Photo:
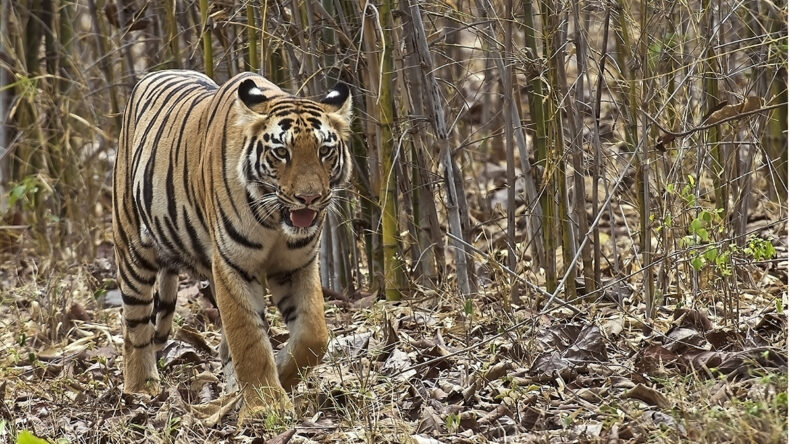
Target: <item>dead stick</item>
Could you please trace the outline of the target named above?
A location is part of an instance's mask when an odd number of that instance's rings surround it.
[[[649,114],[642,109],[642,113],[650,119],[652,123],[656,125],[660,130],[668,135],[676,137],[684,137],[695,132],[709,129],[721,124],[724,123],[735,120],[755,114],[787,106],[787,102],[769,106],[738,114],[713,123],[696,127],[683,132],[675,132],[668,130],[665,128]]]

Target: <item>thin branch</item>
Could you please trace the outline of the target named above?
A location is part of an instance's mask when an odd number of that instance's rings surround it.
[[[734,115],[716,122],[692,128],[682,132],[674,132],[665,128],[653,117],[644,110],[640,110],[655,125],[664,133],[675,138],[684,137],[698,131],[706,130],[722,124],[758,113],[769,111],[788,106],[787,102],[765,107]]]

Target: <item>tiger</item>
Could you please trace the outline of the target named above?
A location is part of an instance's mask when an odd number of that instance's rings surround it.
[[[184,271],[209,281],[221,319],[222,340],[218,350],[226,371],[229,367],[243,400],[239,418],[273,408],[294,412],[288,393],[311,367],[320,362],[327,348],[328,337],[317,253],[324,220],[338,192],[349,183],[353,164],[348,146],[352,113],[352,98],[349,86],[341,81],[318,101],[290,95],[259,74],[241,72],[220,86],[205,74],[184,70],[164,70],[148,74],[135,85],[124,110],[113,174],[113,234],[118,283],[122,295],[123,371],[124,392],[154,395],[162,390],[155,357],[170,336],[178,289],[178,273]],[[276,355],[268,337],[266,287],[289,331],[289,341]]]

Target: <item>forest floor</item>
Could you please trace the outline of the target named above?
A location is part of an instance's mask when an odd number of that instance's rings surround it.
[[[7,257],[0,270],[2,304],[0,314],[0,442],[31,443],[33,435],[57,442],[271,442],[411,442],[415,443],[552,442],[787,442],[787,266],[786,227],[770,225],[780,259],[742,267],[740,273],[753,284],[735,295],[739,301],[739,321],[736,325],[722,317],[720,294],[704,290],[693,308],[668,300],[651,324],[644,323],[644,306],[627,280],[611,286],[596,300],[539,312],[533,296],[524,295],[521,305],[507,304],[495,282],[467,303],[453,291],[418,291],[397,304],[360,292],[348,299],[328,298],[327,317],[332,333],[330,350],[324,360],[293,393],[297,419],[269,418],[239,427],[234,395],[223,395],[224,384],[217,349],[220,338],[217,313],[196,281],[181,279],[174,334],[158,360],[163,390],[157,397],[122,394],[120,303],[117,290],[106,289],[114,274],[110,244],[100,243],[96,260],[41,277],[33,260],[24,254]],[[288,336],[274,308],[269,319],[274,344],[279,348]]]

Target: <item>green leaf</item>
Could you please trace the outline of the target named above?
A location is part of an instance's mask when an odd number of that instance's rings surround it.
[[[464,302],[464,313],[467,315],[472,315],[474,310],[474,309],[471,298],[467,298]]]
[[[696,256],[690,262],[692,266],[696,271],[700,271],[703,267],[705,263],[704,264],[704,259],[700,256]]]
[[[705,259],[711,262],[716,261],[718,256],[718,250],[715,248],[711,248],[707,250],[706,250],[703,255]]]
[[[25,186],[21,184],[12,189],[9,195],[9,206],[14,206],[19,199],[21,199],[25,192]]]
[[[17,436],[16,444],[49,444],[49,442],[43,439],[39,438],[34,435],[29,431],[23,429]]]
[[[696,234],[698,230],[702,229],[703,227],[703,221],[698,218],[694,218],[696,219],[693,219],[689,226],[689,230],[692,234]]]

